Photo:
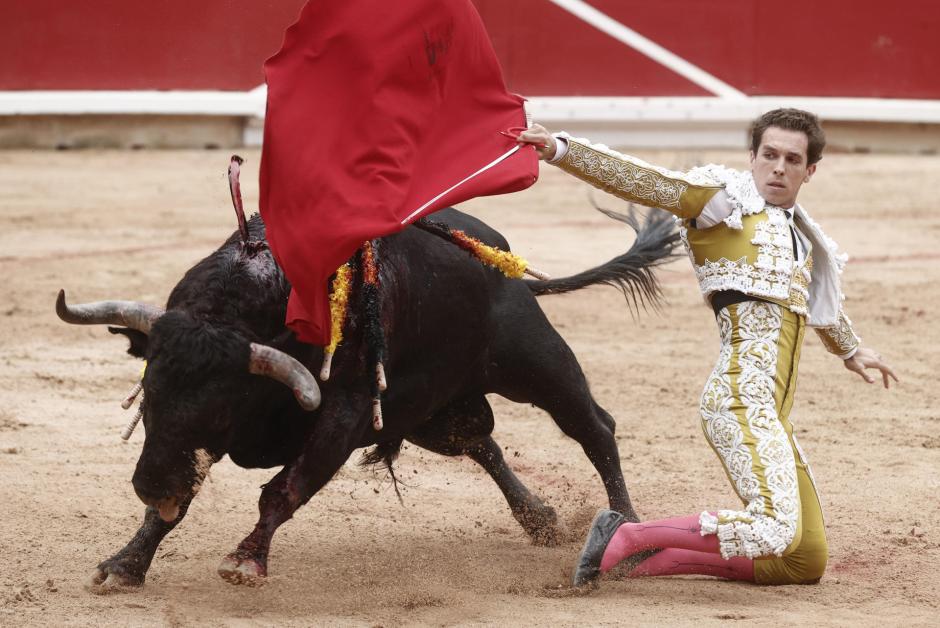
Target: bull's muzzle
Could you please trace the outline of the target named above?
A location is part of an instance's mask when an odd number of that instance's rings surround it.
[[[180,503],[177,498],[172,496],[162,497],[156,497],[143,490],[134,482],[135,491],[142,502],[146,505],[157,509],[162,520],[169,523],[174,521],[178,517],[180,509]]]

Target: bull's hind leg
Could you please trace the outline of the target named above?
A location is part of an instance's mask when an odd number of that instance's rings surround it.
[[[179,513],[174,521],[168,523],[162,520],[157,509],[151,506],[146,507],[143,523],[133,538],[118,552],[98,565],[88,584],[95,593],[105,593],[119,588],[143,585],[148,570],[157,549],[163,539],[185,516],[191,500],[181,503]]]
[[[533,404],[549,413],[562,431],[581,445],[586,455],[601,477],[608,496],[610,508],[623,514],[628,521],[639,521],[630,500],[621,469],[618,449],[614,436],[616,426],[612,417],[596,403],[591,394],[585,377],[573,352],[537,309],[517,318],[526,324],[501,330],[502,338],[492,356],[493,367],[490,373],[492,390],[516,402]]]
[[[485,397],[480,395],[454,400],[438,412],[418,430],[406,438],[410,441],[433,452],[447,456],[467,455],[487,471],[505,496],[514,517],[536,544],[549,545],[554,544],[558,538],[557,517],[554,509],[545,504],[522,483],[505,462],[500,448],[491,436],[494,425],[493,412]]]

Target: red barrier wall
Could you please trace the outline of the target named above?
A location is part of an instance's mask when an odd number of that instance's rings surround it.
[[[747,94],[766,95],[918,98],[940,99],[940,9],[934,0],[896,0],[889,9],[874,0],[790,0],[784,3],[741,0],[590,0],[593,6]],[[248,90],[262,83],[262,61],[279,48],[284,29],[294,20],[304,0],[164,0],[148,2],[121,0],[0,0],[0,90],[82,89],[177,89]],[[704,90],[545,0],[475,0],[490,32],[511,88],[525,95],[650,96],[709,95]]]
[[[113,90],[174,89],[191,90],[250,90],[263,82],[262,62],[279,49],[285,29],[294,21],[304,0],[0,0],[0,90],[48,90],[52,89]]]
[[[745,0],[590,0],[590,4],[618,21],[749,95],[940,98],[940,4],[935,0],[897,0],[887,5],[880,0],[788,0],[784,2]],[[488,26],[510,84],[520,93],[538,95],[706,95],[701,89],[610,38],[546,0],[475,0]]]

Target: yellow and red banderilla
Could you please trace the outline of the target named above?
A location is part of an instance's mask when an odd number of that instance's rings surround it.
[[[374,430],[381,430],[383,426],[381,395],[388,387],[383,363],[385,350],[385,340],[381,320],[381,308],[379,279],[378,240],[365,242],[358,253],[358,266],[361,272],[362,300],[365,311],[365,331],[369,368],[374,374],[372,385],[373,402],[372,406],[373,424]],[[423,218],[415,222],[415,226],[444,239],[468,252],[482,264],[500,271],[508,278],[521,278],[525,273],[541,280],[551,279],[548,275],[531,267],[525,259],[512,253],[486,244],[460,230],[450,228],[442,223]],[[347,317],[355,264],[351,261],[340,267],[334,276],[330,297],[331,335],[329,344],[325,347],[323,363],[320,373],[321,380],[326,381],[330,376],[333,357],[343,339],[343,328]]]

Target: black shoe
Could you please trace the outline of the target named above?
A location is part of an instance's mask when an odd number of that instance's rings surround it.
[[[604,509],[598,512],[593,521],[583,548],[580,555],[573,577],[573,586],[580,587],[593,582],[601,575],[600,568],[603,555],[614,534],[624,521],[624,516],[618,512]]]

